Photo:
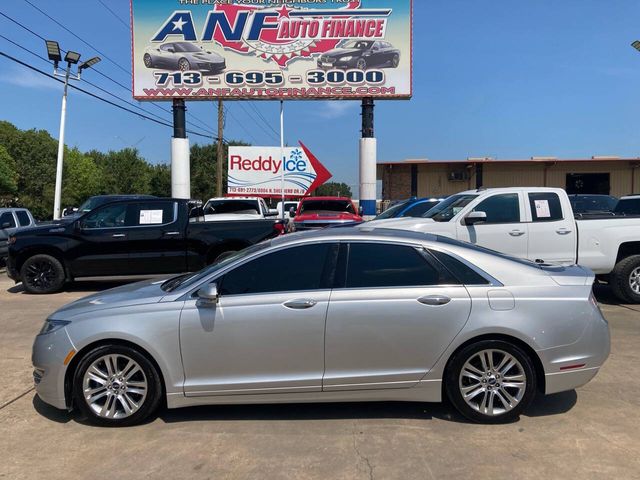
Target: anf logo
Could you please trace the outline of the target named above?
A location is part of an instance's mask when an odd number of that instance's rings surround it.
[[[290,60],[300,57],[310,57],[314,54],[323,53],[335,48],[343,40],[351,38],[364,38],[377,39],[384,38],[388,18],[391,13],[391,9],[360,9],[360,0],[349,2],[344,9],[308,9],[290,8],[286,6],[265,8],[228,4],[217,4],[207,15],[200,40],[204,42],[216,42],[225,48],[243,54],[254,53],[265,60],[272,59],[284,68]],[[191,12],[187,10],[174,12],[152,38],[152,42],[164,42],[168,37],[181,36],[185,41],[198,42],[196,30]]]

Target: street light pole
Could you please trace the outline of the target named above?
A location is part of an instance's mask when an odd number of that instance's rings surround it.
[[[66,68],[64,88],[62,100],[59,136],[59,140],[57,156],[56,175],[54,199],[54,204],[53,219],[56,220],[60,219],[61,207],[62,178],[63,172],[64,146],[64,140],[66,116],[66,110],[68,86],[70,75],[71,63],[68,63]]]
[[[71,76],[71,66],[79,63],[81,55],[77,52],[67,51],[64,60],[68,65],[64,74],[58,72],[58,64],[62,59],[61,50],[57,41],[45,40],[49,60],[54,61],[54,76],[64,78],[64,86],[61,110],[59,138],[56,169],[56,176],[54,196],[53,220],[60,220],[61,212],[61,202],[64,148],[64,140],[66,117],[66,109],[69,80],[80,80],[82,71],[93,66],[102,60],[98,57],[93,57],[86,61],[79,64],[75,75]]]

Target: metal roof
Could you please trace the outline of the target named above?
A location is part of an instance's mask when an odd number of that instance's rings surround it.
[[[553,157],[539,156],[541,157],[532,157],[528,159],[498,159],[490,157],[472,157],[465,159],[437,160],[438,159],[407,159],[399,161],[386,161],[378,162],[378,165],[399,165],[422,164],[463,164],[518,163],[533,163],[537,164],[542,163],[572,163],[581,162],[586,163],[609,162],[640,162],[640,157],[625,158],[614,156],[594,156],[590,158],[576,159],[564,159]]]

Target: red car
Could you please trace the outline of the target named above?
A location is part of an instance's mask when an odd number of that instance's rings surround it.
[[[293,230],[296,231],[319,229],[331,226],[363,221],[361,214],[355,207],[351,199],[344,197],[308,197],[301,200],[293,222]]]

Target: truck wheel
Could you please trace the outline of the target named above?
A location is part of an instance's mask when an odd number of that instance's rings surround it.
[[[61,290],[65,282],[65,274],[64,269],[60,261],[51,255],[39,254],[28,258],[24,263],[20,271],[21,280],[26,291],[33,294],[45,294],[57,292]]]
[[[633,255],[622,260],[616,264],[610,276],[610,285],[616,297],[625,302],[636,303],[640,303],[640,255]]]

